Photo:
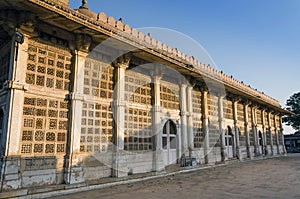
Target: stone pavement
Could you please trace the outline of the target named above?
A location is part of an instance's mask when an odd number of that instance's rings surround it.
[[[117,199],[115,198],[130,199],[138,198],[153,199],[159,198],[161,199],[170,198],[175,199],[188,198],[231,198],[229,199],[238,198],[300,198],[300,154],[291,154],[286,157],[235,163],[234,164],[210,168],[188,173],[154,179],[131,184],[117,186],[91,191],[58,197],[54,198],[61,199],[90,199],[94,198],[109,199]]]

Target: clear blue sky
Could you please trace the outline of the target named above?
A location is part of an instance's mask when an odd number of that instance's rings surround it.
[[[179,0],[130,0],[126,1],[118,0],[88,0],[88,5],[91,10],[97,13],[102,11],[116,19],[122,18],[124,22],[135,28],[148,27],[157,27],[173,29],[187,35],[195,40],[203,46],[209,53],[217,65],[219,69],[239,80],[243,81],[255,88],[280,101],[281,105],[285,106],[286,101],[294,92],[300,92],[300,0],[204,0],[191,0],[187,1]],[[81,0],[70,0],[70,8],[78,8],[81,4]],[[286,134],[293,130],[286,129]]]

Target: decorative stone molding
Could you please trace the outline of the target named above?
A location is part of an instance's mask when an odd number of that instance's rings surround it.
[[[19,90],[28,91],[29,89],[29,85],[24,83],[16,82],[18,81],[13,81],[9,80],[10,81],[6,81],[4,84],[4,88],[8,89],[12,89]]]

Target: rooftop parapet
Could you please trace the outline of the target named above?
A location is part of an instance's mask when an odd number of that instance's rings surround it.
[[[169,57],[175,58],[191,66],[196,71],[200,73],[208,76],[222,81],[225,85],[234,87],[237,89],[278,107],[281,107],[278,101],[266,95],[262,92],[258,91],[243,83],[235,79],[231,75],[230,77],[222,72],[216,70],[216,69],[197,60],[193,57],[181,52],[177,48],[173,48],[151,37],[150,34],[145,35],[143,32],[139,32],[136,28],[131,28],[128,24],[124,24],[122,19],[116,20],[111,16],[107,17],[107,16],[103,11],[97,14],[88,9],[87,4],[87,0],[82,0],[82,6],[78,9],[74,10],[66,7],[59,6],[59,8],[73,15],[97,26],[100,28],[104,28],[121,35],[147,48],[152,49],[161,53]],[[68,0],[38,0],[48,3],[54,4],[54,2],[58,2],[66,4],[68,4]],[[31,1],[37,1],[35,0],[28,0]]]

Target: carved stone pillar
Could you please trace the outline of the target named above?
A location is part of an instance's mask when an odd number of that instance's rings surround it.
[[[194,147],[194,141],[193,124],[193,109],[192,98],[192,94],[193,86],[189,85],[187,88],[187,105],[188,117],[187,115],[188,124],[187,128],[188,132],[187,131],[188,137],[188,146],[189,150],[192,150]]]
[[[183,83],[181,84],[180,93],[180,104],[181,110],[180,114],[181,118],[181,148],[182,154],[189,155],[185,153],[189,152],[188,151],[188,147],[187,138],[188,138],[187,133],[187,111],[186,107],[187,103],[186,96],[186,91],[187,85]]]
[[[250,158],[251,158],[250,143],[249,128],[248,129],[249,122],[248,113],[249,103],[246,102],[244,105],[244,127],[246,138],[247,157]]]
[[[239,133],[238,122],[237,109],[237,105],[239,101],[239,98],[235,98],[233,102],[233,112],[234,120],[235,136],[236,140],[235,138],[236,143],[235,141],[236,153],[236,157],[241,160],[241,153],[240,148]]]
[[[284,130],[282,126],[282,116],[281,115],[279,116],[280,126],[281,135],[282,139],[281,137],[282,141],[283,153],[285,156],[287,153],[285,145],[284,138],[283,130]]]
[[[272,156],[274,153],[273,140],[273,136],[272,132],[273,128],[271,124],[271,112],[268,112],[268,118],[269,128],[270,138],[271,152]]]
[[[152,77],[152,98],[153,96],[152,105],[152,130],[154,134],[153,135],[153,143],[154,145],[153,150],[154,148],[153,155],[153,171],[158,172],[162,171],[164,170],[163,159],[162,136],[162,131],[160,105],[160,81],[161,77],[157,74],[153,74]]]
[[[70,133],[69,146],[70,146],[67,163],[65,177],[65,182],[69,184],[78,183],[84,181],[82,177],[82,173],[83,171],[75,168],[81,160],[80,157],[80,145],[81,129],[82,113],[82,109],[84,98],[83,94],[84,78],[84,70],[86,58],[89,53],[79,50],[75,50],[73,54],[75,58],[74,61],[74,76],[72,93],[70,96],[71,111],[70,112]]]
[[[6,94],[7,102],[5,108],[5,125],[4,123],[5,128],[3,136],[3,142],[3,146],[1,146],[3,151],[3,160],[0,164],[1,174],[1,191],[6,190],[17,189],[21,187],[20,168],[21,161],[20,155],[21,153],[20,148],[21,148],[20,144],[22,128],[23,120],[22,122],[23,108],[24,96],[29,87],[26,83],[25,78],[27,65],[28,51],[28,44],[30,35],[21,29],[20,28],[19,33],[23,34],[24,38],[23,42],[20,42],[16,36],[16,30],[12,27],[4,27],[8,32],[12,43],[7,44],[7,54],[10,54],[8,66],[9,70],[7,79],[8,81],[4,83],[3,88],[8,93]],[[5,26],[6,24],[2,25]]]
[[[278,130],[280,129],[277,128],[277,124],[276,117],[278,116],[274,115],[274,120],[275,132],[276,140],[277,154],[280,154],[279,139]]]
[[[264,155],[268,155],[267,139],[266,134],[267,134],[266,131],[265,116],[265,110],[262,110],[262,126],[263,130],[262,128],[263,132],[263,151]]]
[[[221,158],[223,162],[227,160],[228,158],[228,156],[225,144],[226,144],[225,141],[225,124],[223,110],[223,101],[224,95],[219,95],[218,98],[218,107],[219,123],[219,127],[221,138]]]
[[[259,156],[258,142],[257,129],[256,113],[256,107],[252,107],[251,112],[252,110],[252,128],[254,139],[254,152],[256,156]]]
[[[125,108],[126,104],[125,99],[125,71],[126,69],[129,65],[130,58],[124,56],[116,61],[114,64],[115,70],[115,80],[114,99],[113,103],[114,115],[114,148],[113,163],[112,176],[115,177],[123,177],[128,175],[126,171],[122,168],[127,166],[123,163],[127,161],[120,161],[124,159],[124,129],[125,121],[124,123],[125,115]]]
[[[210,152],[209,141],[209,136],[208,119],[208,101],[207,96],[208,92],[207,90],[203,90],[202,93],[202,126],[205,138],[204,139],[204,149],[205,163],[208,164],[209,162],[208,153]]]

